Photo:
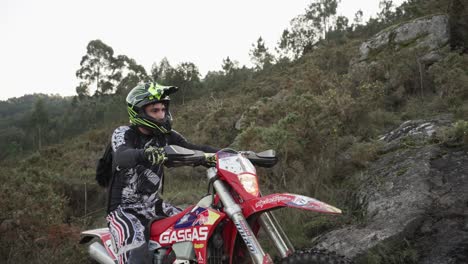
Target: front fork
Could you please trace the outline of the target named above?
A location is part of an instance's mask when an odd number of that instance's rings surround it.
[[[261,226],[270,239],[280,255],[282,259],[283,258],[287,257],[295,251],[294,247],[285,233],[277,221],[272,212],[263,212],[259,218],[259,222]]]
[[[238,231],[245,243],[255,264],[273,263],[269,255],[264,252],[248,223],[242,213],[242,209],[240,207],[233,199],[223,182],[214,179],[213,186],[223,204],[224,210],[228,215],[235,225]],[[283,258],[291,254],[294,250],[291,243],[281,228],[272,214],[267,211],[260,216],[260,224],[273,242],[278,251]],[[217,172],[216,168],[211,168],[207,170],[208,181],[216,177]]]

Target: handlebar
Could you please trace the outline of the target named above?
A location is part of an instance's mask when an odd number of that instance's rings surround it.
[[[248,159],[255,165],[261,167],[265,167],[269,168],[274,166],[277,162],[279,160],[277,159],[275,151],[270,149],[262,152],[256,153],[252,151],[240,151],[240,153]]]
[[[172,167],[177,166],[194,166],[203,165],[207,166],[206,162],[206,158],[215,155],[215,153],[206,153],[202,151],[196,150],[192,150],[188,149],[175,145],[171,145],[163,147],[167,157],[166,166]],[[237,151],[230,149],[223,149],[219,151],[233,152],[241,154],[248,159],[255,165],[262,167],[273,167],[277,162],[277,158],[274,150],[269,150],[258,153],[251,151]]]

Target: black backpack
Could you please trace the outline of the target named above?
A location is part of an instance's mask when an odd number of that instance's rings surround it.
[[[106,147],[103,156],[98,160],[96,168],[96,180],[101,187],[103,187],[107,188],[109,185],[111,181],[113,172],[112,171],[112,150],[111,143],[109,142]]]

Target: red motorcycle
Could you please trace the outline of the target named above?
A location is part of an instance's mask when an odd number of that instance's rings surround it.
[[[261,196],[258,184],[258,179],[254,165],[265,167],[273,167],[277,161],[274,150],[270,150],[259,153],[249,152],[239,152],[229,149],[223,149],[216,154],[216,165],[207,169],[208,187],[209,193],[196,204],[187,208],[182,212],[171,217],[154,219],[150,225],[150,237],[149,248],[153,254],[153,264],[174,263],[253,263],[260,264],[273,262],[270,256],[262,247],[257,238],[261,228],[267,235],[278,252],[279,263],[348,263],[348,261],[340,256],[317,250],[296,250],[288,238],[271,211],[283,207],[294,208],[329,214],[341,214],[341,210],[332,206],[312,198],[296,194],[280,193]],[[88,244],[89,255],[99,263],[115,264],[117,259],[113,249],[112,239],[107,227],[82,232],[80,244]],[[165,149],[169,166],[193,165],[205,158],[205,153],[168,145]]]

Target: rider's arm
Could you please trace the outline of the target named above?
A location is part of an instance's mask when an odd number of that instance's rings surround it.
[[[168,140],[169,138],[168,143],[171,145],[176,145],[189,149],[196,150],[200,150],[207,153],[216,153],[220,149],[205,145],[197,145],[187,141],[181,134],[174,130],[172,130],[170,134]]]
[[[116,165],[122,168],[130,168],[142,163],[142,162],[146,162],[143,149],[137,149],[134,143],[137,136],[134,130],[127,126],[121,126],[115,130],[112,136],[112,146],[114,154],[113,158],[115,159]]]

